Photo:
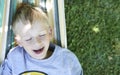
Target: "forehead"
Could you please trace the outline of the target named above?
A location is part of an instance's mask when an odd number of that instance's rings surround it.
[[[48,30],[48,26],[47,23],[45,23],[36,21],[31,24],[30,22],[29,22],[25,24],[21,23],[23,22],[18,22],[16,28],[17,35],[18,33],[20,36],[24,36],[29,34],[33,34],[31,35],[35,34],[42,33]]]

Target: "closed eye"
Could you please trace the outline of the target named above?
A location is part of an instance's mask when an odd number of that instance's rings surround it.
[[[27,39],[24,41],[29,41],[33,39],[31,38]]]
[[[43,37],[47,34],[41,34],[43,35],[39,35],[39,37]]]

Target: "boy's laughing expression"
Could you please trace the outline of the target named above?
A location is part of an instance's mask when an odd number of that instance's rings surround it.
[[[17,24],[19,24],[17,28],[20,28],[16,31],[18,31],[16,35],[16,39],[19,45],[24,47],[24,48],[28,54],[32,57],[36,59],[44,59],[47,55],[48,48],[50,43],[51,35],[52,31],[51,30],[48,26],[43,23],[42,23],[35,21],[36,22],[32,23],[32,25],[29,23],[28,23],[24,25],[22,25],[24,24],[20,22]]]

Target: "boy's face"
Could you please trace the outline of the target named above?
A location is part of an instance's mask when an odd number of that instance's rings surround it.
[[[20,24],[19,26],[20,30],[19,28],[18,31],[20,33],[16,34],[16,39],[19,45],[20,45],[25,48],[26,52],[32,57],[36,59],[44,59],[47,55],[47,53],[51,37],[52,32],[50,28],[48,28],[44,23],[42,24],[37,22],[33,23],[35,24],[31,26],[29,23],[25,25],[23,25],[23,24],[19,22],[18,24]]]

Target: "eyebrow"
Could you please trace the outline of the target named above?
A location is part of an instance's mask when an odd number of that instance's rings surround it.
[[[40,34],[46,34],[48,32],[45,30],[40,32],[38,33]]]

